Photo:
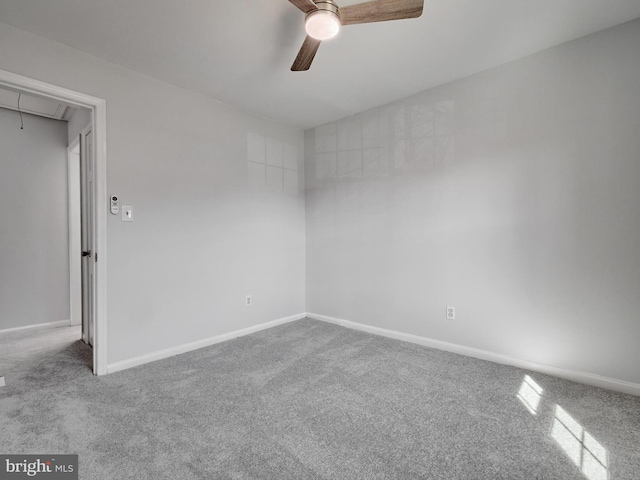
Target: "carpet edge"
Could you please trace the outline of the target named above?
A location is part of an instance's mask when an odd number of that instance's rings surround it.
[[[32,331],[65,327],[71,326],[71,320],[67,319],[52,322],[29,325],[26,326],[14,327],[9,328],[0,330],[0,336],[8,334],[31,330]]]
[[[113,373],[145,364],[202,348],[267,329],[284,324],[299,320],[305,318],[305,313],[300,313],[241,329],[189,343],[179,345],[162,350],[149,353],[128,359],[112,363],[107,365],[107,374]]]
[[[420,336],[363,324],[339,318],[307,312],[305,317],[338,325],[348,328],[424,346],[489,361],[500,364],[507,365],[549,375],[580,383],[628,394],[640,396],[640,384],[586,372],[570,370],[492,352]]]

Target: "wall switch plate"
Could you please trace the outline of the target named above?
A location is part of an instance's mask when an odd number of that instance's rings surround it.
[[[247,307],[251,307],[252,305],[252,297],[251,295],[247,295],[245,298],[245,306]]]
[[[446,309],[446,318],[451,320],[455,320],[455,307],[451,306],[447,306]]]
[[[132,222],[133,220],[133,207],[131,206],[127,206],[123,205],[122,208],[122,221],[125,222]]]

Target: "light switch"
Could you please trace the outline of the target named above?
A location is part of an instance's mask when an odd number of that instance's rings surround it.
[[[133,207],[131,206],[127,206],[123,205],[122,208],[122,221],[125,222],[132,222],[133,220]]]

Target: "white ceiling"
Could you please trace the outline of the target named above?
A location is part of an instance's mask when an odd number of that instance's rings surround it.
[[[290,67],[304,38],[303,14],[285,0],[0,0],[0,21],[85,51],[110,61],[233,105],[267,118],[306,128],[332,121],[486,69],[570,40],[640,17],[640,0],[426,0],[423,16],[417,19],[345,27],[336,39],[323,43],[309,72],[290,72]],[[357,0],[338,0],[338,5],[361,3]]]

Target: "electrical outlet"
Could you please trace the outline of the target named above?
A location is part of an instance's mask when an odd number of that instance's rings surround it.
[[[245,306],[247,307],[251,307],[252,305],[252,296],[250,295],[246,295],[245,300]]]
[[[446,309],[446,318],[451,320],[455,320],[456,316],[455,315],[455,307],[451,306],[447,306]]]

